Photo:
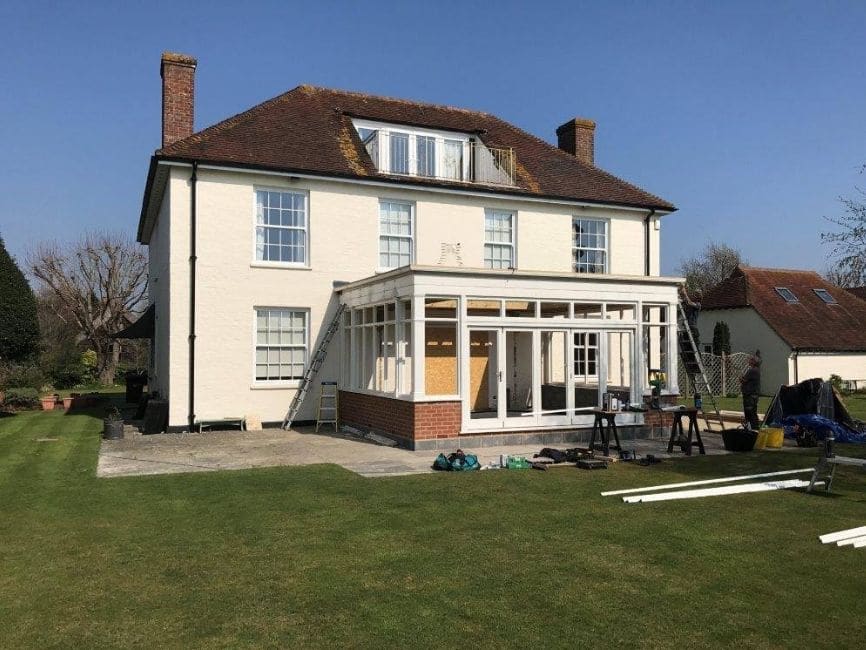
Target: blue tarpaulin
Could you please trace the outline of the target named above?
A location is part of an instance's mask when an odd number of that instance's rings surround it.
[[[788,415],[782,419],[785,437],[796,438],[794,427],[796,425],[814,430],[818,440],[824,440],[829,430],[833,432],[836,442],[845,443],[866,443],[866,433],[860,433],[840,423],[817,414]]]

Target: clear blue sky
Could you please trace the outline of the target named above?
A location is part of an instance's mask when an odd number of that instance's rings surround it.
[[[134,234],[150,154],[160,144],[159,56],[166,49],[198,57],[196,124],[197,130],[304,82],[488,110],[552,142],[556,126],[576,115],[597,120],[596,155],[598,165],[674,202],[681,210],[663,221],[663,271],[672,272],[681,258],[715,239],[740,248],[752,264],[823,269],[828,251],[818,242],[824,215],[840,214],[838,199],[866,181],[858,172],[866,157],[866,2],[743,2],[703,3],[442,1],[415,3],[253,2],[0,2],[0,231],[12,253],[21,256],[31,240],[72,237],[85,228],[111,228]]]

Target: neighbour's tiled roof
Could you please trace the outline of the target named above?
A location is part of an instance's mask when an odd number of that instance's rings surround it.
[[[866,300],[866,286],[859,287],[850,287],[845,290],[854,295],[863,300]]]
[[[740,265],[729,278],[707,292],[702,301],[703,310],[752,307],[788,345],[797,350],[837,352],[846,351],[866,351],[866,303],[845,290],[827,282],[817,272],[809,271],[757,268]],[[787,287],[799,300],[795,303],[786,302],[776,291],[775,287]],[[826,304],[813,289],[825,289],[836,300],[836,304]]]
[[[480,186],[437,180],[387,176],[377,171],[351,123],[352,117],[474,134],[488,146],[510,147],[515,150],[517,165],[516,188],[483,187],[492,191],[639,207],[670,211],[675,209],[672,204],[629,183],[590,165],[491,114],[457,108],[303,85],[157,151],[157,158],[181,159],[341,177],[389,180],[406,184],[467,187],[477,191]]]

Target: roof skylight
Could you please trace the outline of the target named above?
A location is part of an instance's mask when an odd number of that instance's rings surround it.
[[[815,293],[824,303],[829,304],[837,304],[836,299],[825,289],[812,289]]]
[[[780,295],[780,297],[788,303],[798,303],[799,301],[797,297],[789,288],[785,287],[775,287],[775,291]]]

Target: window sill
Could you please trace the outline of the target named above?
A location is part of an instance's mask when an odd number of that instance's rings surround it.
[[[250,390],[277,390],[296,389],[300,387],[301,381],[299,380],[290,381],[257,382],[250,385]]]
[[[312,270],[310,266],[305,264],[273,262],[254,261],[256,262],[251,262],[250,267],[253,268],[286,269],[295,270]]]

